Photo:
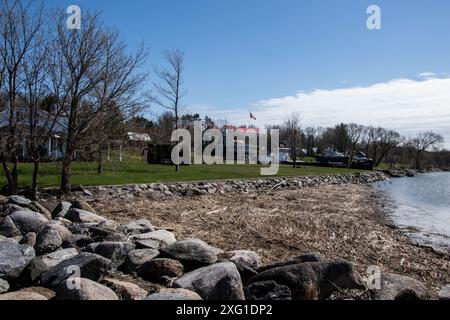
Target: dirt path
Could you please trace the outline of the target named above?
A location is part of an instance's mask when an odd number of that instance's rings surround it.
[[[384,271],[404,274],[425,282],[433,289],[438,290],[444,285],[450,283],[450,266],[448,258],[440,255],[429,249],[416,247],[399,231],[393,229],[386,224],[374,191],[370,186],[358,185],[345,186],[327,186],[290,191],[278,191],[271,195],[220,195],[197,198],[178,198],[173,200],[158,202],[142,199],[123,203],[107,201],[92,203],[98,212],[119,222],[126,222],[132,219],[148,218],[155,226],[173,229],[179,239],[192,237],[201,239],[224,250],[246,249],[258,252],[265,262],[271,262],[314,251],[319,252],[328,259],[344,258],[354,263],[363,276],[370,265],[378,266]]]

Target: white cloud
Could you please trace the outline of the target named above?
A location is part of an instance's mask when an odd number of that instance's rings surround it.
[[[210,114],[217,118],[227,118],[230,123],[241,124],[252,123],[261,126],[268,124],[281,124],[287,115],[294,112],[299,112],[302,116],[304,126],[332,126],[341,122],[347,123],[352,122],[395,129],[405,136],[411,136],[423,131],[432,130],[443,135],[446,141],[446,147],[450,149],[450,78],[429,78],[425,80],[398,79],[365,87],[354,87],[342,89],[328,90],[319,89],[309,92],[299,92],[292,96],[262,100],[253,104],[252,111],[257,118],[257,122],[249,121],[249,108],[213,110],[209,108],[202,108],[201,113]]]

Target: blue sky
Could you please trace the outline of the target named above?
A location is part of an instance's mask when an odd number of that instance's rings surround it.
[[[405,79],[419,85],[432,81],[446,81],[450,72],[450,1],[446,0],[374,0],[370,1],[360,0],[177,0],[88,0],[46,0],[47,5],[65,7],[70,4],[78,4],[83,8],[102,10],[106,23],[119,29],[124,39],[133,47],[143,41],[151,50],[150,63],[161,64],[161,50],[176,47],[186,52],[186,70],[185,81],[188,94],[185,103],[187,111],[195,111],[237,121],[251,110],[264,122],[281,121],[288,111],[298,111],[308,116],[311,112],[307,106],[293,104],[286,110],[285,100],[298,97],[299,91],[314,97],[317,92],[339,93],[338,89],[345,89],[350,99],[354,89],[360,87],[369,89],[378,84],[394,84],[387,92],[398,89],[396,85]],[[369,31],[366,26],[367,8],[371,4],[379,5],[382,13],[382,30]],[[348,111],[331,119],[321,111],[320,104],[314,115],[304,121],[309,125],[314,125],[313,120],[322,117],[321,125],[341,121],[358,106],[345,106]],[[443,117],[450,116],[450,97],[444,93],[438,104]],[[403,113],[406,104],[432,97],[428,87],[413,101],[400,101],[398,110]],[[425,124],[416,126],[406,118],[408,125],[398,124],[406,135],[425,128]],[[367,118],[367,124],[395,126],[397,122],[380,120],[374,124]],[[427,115],[426,104],[414,107],[423,109],[419,119]],[[369,93],[372,98],[378,94],[386,98],[386,91]],[[450,138],[450,130],[441,132]],[[364,123],[364,115],[356,119]],[[400,91],[396,91],[397,96],[403,97]],[[273,113],[266,114],[269,107]],[[278,115],[274,110],[280,107]],[[305,100],[297,99],[297,104]],[[389,110],[397,107],[390,105]],[[413,90],[409,87],[401,90]]]

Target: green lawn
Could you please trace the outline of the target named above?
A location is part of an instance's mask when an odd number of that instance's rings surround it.
[[[181,167],[180,173],[176,173],[173,166],[157,165],[150,165],[140,160],[139,157],[128,157],[122,162],[106,163],[104,166],[104,172],[101,176],[97,174],[97,163],[74,163],[72,167],[72,185],[92,186],[101,185],[119,185],[141,183],[156,183],[171,182],[194,181],[215,180],[239,178],[259,178],[261,166],[257,165],[215,165],[211,166],[203,165],[194,165]],[[290,166],[281,165],[278,176],[297,176],[312,175],[335,174],[341,173],[348,174],[361,171],[352,169],[309,167],[304,167],[295,169]],[[61,167],[61,163],[47,163],[41,165],[39,180],[39,187],[51,187],[58,186],[59,182]],[[19,165],[19,182],[22,187],[31,186],[32,164],[25,163]],[[0,188],[6,184],[6,180],[4,177],[3,170],[0,169]]]

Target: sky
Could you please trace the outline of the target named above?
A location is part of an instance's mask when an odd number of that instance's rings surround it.
[[[185,112],[198,112],[216,119],[226,119],[229,123],[254,125],[279,124],[292,112],[300,112],[304,126],[330,126],[342,122],[355,122],[395,129],[408,137],[427,130],[434,130],[446,138],[446,148],[450,147],[450,0],[344,0],[108,0],[46,0],[46,6],[64,8],[74,3],[83,9],[101,10],[106,24],[117,28],[132,50],[143,42],[150,50],[149,69],[162,63],[161,51],[177,47],[186,53],[185,84],[188,94],[184,101]],[[366,26],[368,5],[377,4],[381,10],[382,30],[369,30]],[[249,119],[250,111],[256,116],[257,122]],[[153,114],[161,111],[154,107]]]

